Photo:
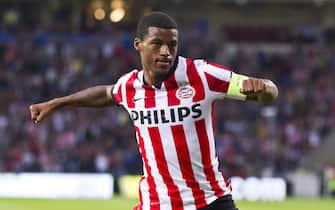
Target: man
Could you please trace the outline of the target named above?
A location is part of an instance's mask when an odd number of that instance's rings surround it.
[[[254,100],[264,104],[269,104],[277,97],[278,93],[277,87],[270,80],[248,77],[234,73],[226,68],[203,60],[192,60],[181,56],[177,57],[178,35],[177,25],[174,20],[164,13],[155,12],[143,17],[139,22],[134,46],[140,55],[143,70],[134,70],[121,77],[114,85],[92,87],[65,97],[57,98],[46,102],[33,105],[30,108],[32,120],[36,123],[41,121],[52,112],[64,106],[91,107],[102,107],[116,105],[122,106],[127,110],[133,121],[140,152],[144,163],[144,175],[140,182],[140,204],[134,209],[153,210],[209,209],[218,210],[235,210],[236,208],[232,199],[230,185],[219,171],[215,148],[212,117],[212,105],[216,99],[227,98],[246,100]]]

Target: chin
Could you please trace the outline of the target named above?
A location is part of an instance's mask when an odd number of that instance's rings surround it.
[[[156,71],[159,75],[160,74],[164,75],[164,74],[168,73],[171,67],[167,68],[157,68]]]

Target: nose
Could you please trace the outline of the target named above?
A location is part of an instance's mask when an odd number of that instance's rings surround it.
[[[164,44],[163,44],[160,49],[160,55],[164,56],[168,56],[171,55],[168,45]]]

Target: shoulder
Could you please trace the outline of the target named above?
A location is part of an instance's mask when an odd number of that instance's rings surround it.
[[[193,59],[180,56],[179,57],[179,61],[184,61],[188,64],[186,65],[193,65],[199,70],[213,67],[216,68],[227,70],[230,70],[231,68],[212,62],[209,61],[205,59],[201,58]]]
[[[218,69],[231,71],[231,68],[223,65],[208,61],[204,59],[198,59],[194,60],[195,65],[200,67],[209,68],[214,68]]]
[[[207,63],[206,62],[204,59],[193,59],[181,56],[178,56],[178,66],[176,67],[181,68],[186,68],[184,69],[194,68],[194,66],[196,70],[200,70],[199,67],[201,68],[202,65]]]
[[[186,57],[180,56],[177,57],[178,61],[179,62],[183,62],[190,63],[199,64],[197,63],[201,64],[202,62],[206,62],[206,60],[204,59],[198,58],[200,59],[194,59]]]
[[[208,61],[205,59],[200,58],[198,59],[193,59],[180,56],[179,55],[178,60],[179,64],[181,64],[177,66],[183,66],[188,69],[196,69],[197,72],[213,73],[226,74],[230,74],[232,71],[230,67],[224,66],[223,65]]]

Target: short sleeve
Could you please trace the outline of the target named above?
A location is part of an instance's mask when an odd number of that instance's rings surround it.
[[[122,80],[123,82],[122,76],[115,84],[112,90],[111,91],[111,95],[116,103],[117,104],[119,105],[122,104],[123,99],[122,94]]]
[[[225,97],[232,99],[241,100],[246,100],[246,95],[240,92],[244,80],[248,79],[248,76],[243,75],[235,73],[227,67],[223,66],[203,60],[196,60],[197,68],[201,70],[205,78],[206,84],[208,88],[208,92],[212,93],[216,98],[220,98]]]
[[[206,85],[208,87],[208,91],[214,93],[221,94],[219,95],[224,95],[227,93],[232,75],[232,71],[227,67],[223,66],[203,60],[195,60],[195,64],[197,68],[197,69],[201,71],[205,79]]]

